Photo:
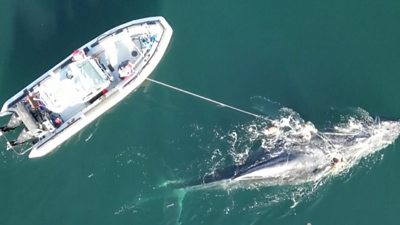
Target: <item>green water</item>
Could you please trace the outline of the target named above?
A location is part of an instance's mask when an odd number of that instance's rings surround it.
[[[0,102],[4,102],[18,91],[64,58],[73,50],[110,28],[133,19],[157,15],[164,16],[174,29],[174,34],[168,50],[151,77],[257,113],[271,114],[275,110],[259,111],[259,100],[269,99],[300,113],[302,117],[320,127],[329,122],[330,110],[360,107],[374,115],[399,118],[400,112],[398,85],[400,81],[400,28],[400,2],[395,0],[376,1],[342,0],[328,2],[311,0],[299,1],[242,0],[196,1],[161,0],[147,1],[63,0],[18,1],[2,0],[0,10]],[[316,192],[305,196],[295,208],[290,197],[302,190],[296,187],[244,188],[236,190],[202,190],[185,193],[169,185],[161,186],[168,181],[188,181],[199,178],[217,165],[213,157],[229,160],[226,139],[220,138],[243,124],[256,123],[251,117],[213,105],[153,84],[147,84],[47,157],[31,160],[0,149],[0,224],[8,225],[99,224],[292,224],[399,224],[398,213],[400,207],[399,182],[400,154],[396,145],[391,146],[355,168],[344,178],[334,179]]]

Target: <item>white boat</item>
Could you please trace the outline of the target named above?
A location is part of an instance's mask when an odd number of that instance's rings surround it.
[[[13,149],[20,148],[19,153],[29,152],[29,158],[41,157],[51,152],[58,146],[75,134],[127,96],[142,84],[158,64],[167,49],[173,32],[170,26],[163,17],[152,17],[127,22],[104,33],[75,51],[65,59],[37,79],[4,103],[0,112],[0,116],[12,116],[7,125],[1,127],[0,135],[15,136],[14,140],[7,139],[7,149]]]

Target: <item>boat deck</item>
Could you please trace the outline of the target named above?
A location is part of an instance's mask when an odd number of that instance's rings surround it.
[[[98,69],[93,60],[89,59],[80,62],[72,63],[65,67],[56,71],[49,76],[49,78],[43,81],[34,89],[34,93],[38,93],[38,96],[48,110],[60,114],[63,119],[67,120],[78,112],[85,108],[85,104],[91,96],[96,93],[102,88],[106,88],[110,82],[104,74]]]
[[[87,103],[90,99],[101,91],[105,89],[111,90],[119,86],[124,80],[133,78],[138,75],[146,60],[146,56],[152,49],[156,47],[158,41],[157,37],[161,37],[163,29],[161,26],[151,26],[144,24],[127,27],[92,44],[84,48],[84,58],[75,62],[72,57],[59,67],[49,72],[49,76],[34,87],[33,92],[42,103],[51,111],[60,115],[64,121],[67,121],[79,112],[84,110],[90,103]]]
[[[124,71],[120,69],[128,63],[132,66],[132,76],[136,76],[139,71],[140,63],[144,61],[146,55],[157,43],[163,32],[163,27],[155,25],[151,26],[147,24],[142,24],[140,25],[136,25],[122,29],[117,31],[115,35],[108,36],[101,40],[92,47],[88,53],[97,59],[102,68],[116,79],[124,75]]]

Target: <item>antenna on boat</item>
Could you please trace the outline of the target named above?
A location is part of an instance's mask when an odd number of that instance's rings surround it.
[[[190,95],[215,104],[219,105],[223,107],[226,107],[231,109],[248,115],[253,116],[257,118],[265,118],[265,117],[239,108],[220,102],[203,96],[190,92],[174,86],[155,80],[154,80],[150,78],[145,78],[149,81],[163,86],[180,92]]]

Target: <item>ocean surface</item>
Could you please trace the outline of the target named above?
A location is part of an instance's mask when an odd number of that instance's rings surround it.
[[[152,74],[152,78],[270,118],[279,117],[282,108],[288,108],[320,130],[332,125],[335,118],[347,119],[346,115],[367,114],[397,120],[400,116],[400,28],[400,0],[369,1],[353,0],[322,1],[220,0],[216,1],[186,0],[117,1],[95,0],[39,0],[1,0],[0,17],[0,102],[4,102],[32,81],[63,59],[74,50],[110,28],[134,19],[158,15],[165,17],[174,30],[173,38],[164,57]],[[363,158],[340,176],[332,177],[317,189],[310,190],[302,185],[257,186],[246,184],[233,188],[226,187],[190,189],[185,186],[220,167],[243,161],[249,154],[249,146],[254,144],[249,131],[263,122],[259,119],[150,83],[145,82],[143,86],[48,156],[32,160],[6,151],[4,138],[0,140],[0,225],[60,225],[175,224],[258,225],[271,224],[354,225],[399,224],[400,196],[400,148],[396,142],[380,151]]]

